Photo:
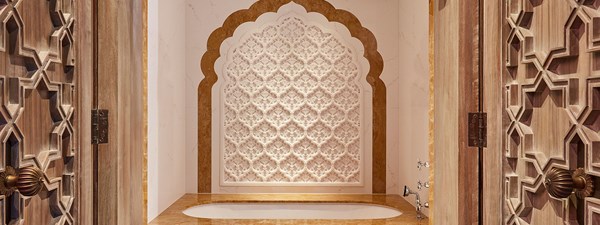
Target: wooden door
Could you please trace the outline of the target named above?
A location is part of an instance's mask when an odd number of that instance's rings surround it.
[[[487,6],[487,10],[496,10],[500,12],[487,14],[488,18],[500,15],[499,25],[494,32],[487,32],[486,35],[496,35],[501,38],[498,46],[484,48],[484,57],[502,56],[496,62],[501,73],[488,73],[489,76],[500,76],[499,101],[487,104],[496,104],[495,110],[501,111],[502,117],[501,143],[503,167],[503,201],[504,205],[503,224],[555,225],[560,224],[600,224],[600,185],[596,182],[600,176],[600,8],[600,1],[588,0],[508,0],[499,2],[499,7]],[[496,138],[493,129],[491,138]]]
[[[89,49],[91,30],[89,11],[79,10],[80,6],[87,5],[86,1],[64,0],[0,0],[0,20],[2,24],[0,34],[0,99],[2,103],[0,110],[0,191],[0,224],[83,224],[91,209],[85,200],[89,184],[84,175],[91,171],[82,164],[82,159],[89,151],[89,108],[90,102],[84,99],[91,94],[83,87],[89,87],[89,78],[91,74],[91,49]],[[11,183],[11,179],[17,179],[15,183]]]
[[[144,48],[143,42],[146,35],[143,30],[144,22],[142,15],[144,1],[118,1],[90,0],[91,4],[94,9],[96,24],[94,33],[95,37],[95,76],[94,85],[97,92],[93,102],[94,107],[103,110],[108,110],[108,142],[94,146],[95,152],[94,158],[96,179],[95,184],[95,216],[93,224],[104,225],[132,225],[143,224],[143,201],[145,193],[142,186],[144,147],[144,97],[144,76],[142,52]]]

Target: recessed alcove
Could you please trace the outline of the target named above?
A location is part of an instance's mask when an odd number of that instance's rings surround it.
[[[222,1],[178,0],[170,1],[149,1],[148,134],[148,172],[149,220],[185,193],[207,192],[214,193],[372,193],[400,194],[404,185],[416,187],[416,182],[428,180],[427,170],[416,169],[417,160],[428,160],[430,98],[429,92],[428,31],[428,2],[379,1],[370,3],[339,1],[279,1],[269,4],[248,0],[232,2]],[[307,35],[288,35],[295,29],[279,31],[275,28],[302,27]],[[422,199],[427,198],[427,193],[422,191]]]

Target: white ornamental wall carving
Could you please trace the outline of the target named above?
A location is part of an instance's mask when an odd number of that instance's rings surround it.
[[[365,121],[371,121],[369,107],[365,108],[365,98],[370,98],[370,86],[365,82],[368,64],[357,49],[362,49],[362,45],[355,46],[358,40],[352,38],[347,30],[344,34],[338,32],[339,27],[329,22],[323,17],[319,23],[312,20],[300,5],[280,9],[277,16],[270,15],[270,19],[237,31],[227,47],[222,47],[222,56],[218,61],[221,71],[219,82],[215,89],[219,108],[219,140],[220,182],[225,185],[264,184],[283,184],[287,185],[328,184],[362,185],[363,181],[365,138]]]

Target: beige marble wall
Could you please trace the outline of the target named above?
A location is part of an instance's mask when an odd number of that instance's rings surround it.
[[[397,148],[399,164],[397,171],[398,182],[401,186],[407,185],[415,191],[418,179],[423,182],[429,181],[429,169],[417,170],[417,160],[429,161],[430,104],[429,37],[429,8],[428,1],[399,1],[399,38],[399,70],[401,83],[398,87],[397,97],[399,113],[394,114],[398,119],[399,130],[397,134]],[[421,199],[428,199],[429,190],[425,189],[420,191]],[[406,199],[413,205],[416,199],[412,196]],[[389,87],[390,92],[395,88]]]
[[[185,13],[186,0],[149,0],[148,31],[148,161],[148,216],[149,220],[155,217],[174,202],[186,192],[185,187],[186,182],[185,171],[185,117],[185,79],[186,67],[185,63],[186,39],[185,35],[186,23]]]

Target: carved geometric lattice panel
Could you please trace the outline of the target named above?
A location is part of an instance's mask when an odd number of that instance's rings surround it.
[[[265,20],[235,33],[221,61],[223,74],[219,92],[221,117],[221,182],[226,185],[247,184],[302,184],[339,184],[362,185],[363,153],[365,144],[364,121],[371,121],[366,117],[364,106],[366,74],[362,56],[354,42],[348,31],[339,32],[337,27],[323,18],[316,23],[300,5],[292,4],[282,7],[286,13],[279,12],[269,20]]]
[[[585,224],[600,224],[600,200],[596,198],[586,198],[585,203]]]
[[[73,103],[77,96],[75,91],[77,76],[75,69],[73,35],[74,23],[73,12],[74,0],[14,0],[0,2],[0,20],[2,24],[0,32],[0,98],[2,102],[0,109],[0,170],[4,171],[8,165],[15,168],[35,167],[43,171],[43,189],[39,194],[31,197],[25,197],[17,192],[9,197],[0,195],[0,224],[73,224],[76,192],[75,179],[77,150],[74,143],[77,131]]]
[[[592,0],[510,0],[505,2],[507,11],[506,22],[509,31],[504,45],[506,65],[505,82],[505,110],[507,114],[505,132],[505,206],[505,224],[588,224],[589,216],[583,216],[585,212],[593,212],[597,198],[589,198],[585,203],[551,197],[546,190],[545,181],[547,172],[554,167],[571,170],[583,167],[588,175],[600,176],[600,162],[597,157],[600,153],[600,61],[600,52],[598,46],[600,12],[598,8],[600,2]]]

